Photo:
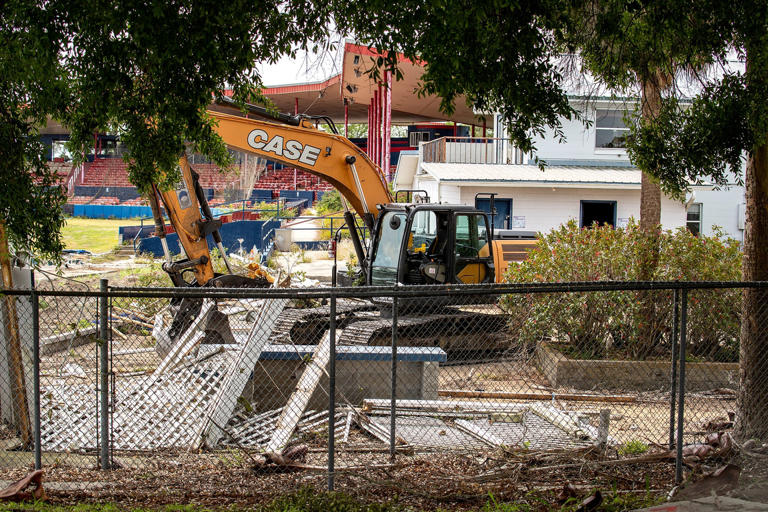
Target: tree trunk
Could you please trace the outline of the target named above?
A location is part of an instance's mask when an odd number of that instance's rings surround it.
[[[652,181],[646,169],[641,169],[641,193],[639,226],[645,234],[643,252],[639,270],[638,280],[645,281],[654,279],[659,257],[659,241],[661,218],[661,191],[660,186]],[[638,343],[635,355],[640,358],[647,358],[655,349],[660,331],[658,324],[657,299],[657,293],[651,291],[639,292],[640,309],[638,331]],[[641,100],[641,123],[648,123],[657,116],[661,109],[661,93],[668,83],[663,74],[659,73],[655,76],[642,79],[641,84],[642,93]]]
[[[756,438],[768,441],[768,289],[746,289],[743,294],[743,303],[740,348],[740,386],[736,432],[740,439]],[[768,281],[768,144],[764,144],[756,148],[748,161],[745,181],[746,187],[746,223],[744,236],[743,279],[747,281]]]
[[[653,230],[658,231],[661,223],[661,190],[659,185],[652,180],[646,169],[642,169],[641,186],[640,227],[647,231]],[[641,83],[642,92],[641,103],[641,122],[645,124],[650,122],[658,116],[661,110],[662,102],[661,93],[672,80],[659,71],[655,76],[644,79]]]
[[[16,296],[8,295],[2,298],[3,315],[6,319],[4,336],[8,347],[11,397],[15,421],[14,427],[18,429],[23,443],[25,447],[31,446],[32,436],[26,389],[25,376],[16,306]],[[8,241],[4,223],[0,220],[0,287],[8,289],[13,289],[12,270]]]

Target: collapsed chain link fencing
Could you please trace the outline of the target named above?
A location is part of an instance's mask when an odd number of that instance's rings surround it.
[[[311,476],[333,488],[340,474],[364,475],[397,462],[418,472],[421,463],[437,464],[446,476],[468,472],[465,459],[502,452],[547,453],[555,451],[578,454],[592,446],[611,447],[627,458],[657,448],[673,451],[731,428],[738,419],[739,368],[742,298],[746,292],[766,295],[766,283],[573,283],[447,287],[264,289],[170,289],[112,288],[103,280],[100,292],[5,290],[2,301],[3,349],[0,355],[0,469],[8,481],[32,468],[49,468],[49,479],[69,481],[74,485],[95,485],[108,470],[139,473],[167,468],[203,477],[213,468],[247,468],[265,476],[286,469]],[[682,457],[677,457],[677,479],[682,475]],[[749,328],[766,331],[766,324]]]

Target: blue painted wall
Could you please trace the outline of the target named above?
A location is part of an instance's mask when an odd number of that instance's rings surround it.
[[[86,186],[75,186],[75,196],[94,196],[100,193],[101,196],[112,197],[116,197],[122,201],[138,198],[140,195],[135,187],[108,187]]]
[[[281,198],[282,197],[289,199],[303,199],[308,201],[306,205],[311,205],[314,200],[314,191],[310,190],[281,190],[279,193]]]
[[[123,219],[143,217],[152,217],[151,207],[147,206],[132,206],[110,205],[95,205],[87,204],[85,205],[74,205],[73,210],[73,215],[77,217],[96,218],[114,218]]]
[[[73,216],[77,217],[96,218],[114,218],[119,219],[142,218],[152,217],[152,212],[149,206],[100,205],[85,204],[87,205],[73,205]],[[227,213],[222,210],[217,208],[212,208],[212,212],[214,216],[218,216]]]
[[[254,245],[258,251],[262,252],[274,236],[274,229],[280,226],[280,221],[271,219],[264,221],[239,221],[223,224],[220,230],[224,247],[230,252],[238,250],[240,246],[238,239],[243,238],[243,249],[249,252]],[[162,246],[158,237],[141,238],[137,246],[137,251],[151,253],[156,257],[163,257]],[[174,233],[166,237],[170,251],[175,254],[180,254],[178,235]],[[208,240],[209,248],[214,248],[215,244],[209,235]]]
[[[254,189],[252,192],[250,197],[252,201],[270,201],[273,199],[272,194],[272,189]]]

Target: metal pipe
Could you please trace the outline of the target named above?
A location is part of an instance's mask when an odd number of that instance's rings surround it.
[[[284,124],[287,124],[293,126],[300,126],[301,122],[301,117],[296,115],[292,115],[275,111],[262,106],[245,103],[244,106],[246,110],[246,118],[248,118],[248,113],[263,118],[276,120]],[[217,100],[218,104],[234,107],[240,109],[239,105],[233,100],[225,96]]]
[[[33,348],[33,429],[34,451],[34,466],[36,470],[42,469],[41,452],[41,421],[40,398],[40,341],[39,318],[39,297],[36,290],[34,270],[30,270],[30,287],[31,293],[30,297],[32,308],[32,326]]]
[[[688,290],[683,288],[682,293],[680,334],[679,357],[679,363],[680,367],[679,374],[679,380],[677,422],[677,436],[675,478],[676,485],[682,483],[682,462],[683,440],[684,407],[685,389],[686,348],[687,340],[687,306]]]
[[[229,274],[234,274],[234,273],[230,265],[230,264],[226,251],[221,240],[220,242],[220,240],[216,242],[217,247],[219,250],[226,267]]]
[[[107,328],[108,314],[107,307],[108,279],[101,279],[100,284],[100,290],[103,294],[100,298],[99,302],[100,352],[100,445],[100,467],[104,470],[110,467],[109,461],[108,396],[108,339]]]
[[[304,289],[244,288],[200,288],[194,287],[180,288],[126,287],[111,287],[108,297],[145,298],[175,298],[179,297],[196,298],[304,298],[308,297],[319,298],[334,296],[338,298],[398,297],[451,296],[491,295],[537,293],[646,290],[703,289],[768,289],[768,281],[709,281],[691,282],[669,281],[633,281],[629,282],[600,281],[590,282],[518,284],[490,283],[457,287],[450,285],[429,285],[401,287],[395,290],[390,286],[340,287],[334,290],[329,288]],[[106,294],[97,291],[52,290],[38,290],[38,296],[71,297],[99,297]],[[30,296],[29,290],[7,289],[2,292],[8,296]]]
[[[167,244],[164,220],[160,208],[160,204],[158,198],[158,192],[156,187],[153,183],[150,193],[148,195],[148,201],[149,201],[155,225],[155,235],[160,238],[164,256],[167,263],[172,263],[172,257]],[[143,228],[143,218],[142,220],[142,230]]]
[[[362,187],[359,176],[356,170],[355,161],[356,163],[356,157],[352,155],[346,155],[346,162],[349,166],[352,173],[356,188],[365,214],[369,214],[370,212],[368,208],[366,199],[365,194]]]
[[[328,444],[328,491],[334,491],[335,463],[335,417],[336,359],[336,297],[331,297],[330,302],[329,325],[330,350],[329,369],[329,405],[328,428],[329,435]],[[337,262],[336,251],[334,251],[334,261],[332,271],[332,287],[335,288],[337,284]],[[333,236],[333,240],[338,244],[342,225]]]
[[[391,360],[391,392],[390,415],[390,457],[393,462],[396,455],[396,404],[397,366],[398,323],[398,298],[393,296],[392,311]]]
[[[679,289],[673,291],[673,317],[672,340],[672,358],[671,377],[670,400],[670,413],[669,436],[669,450],[675,449],[675,424],[676,402],[677,371],[678,357],[677,351],[678,349],[677,339],[678,335],[679,301]]]

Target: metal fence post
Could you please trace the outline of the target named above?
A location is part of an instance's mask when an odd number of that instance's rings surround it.
[[[677,346],[678,336],[679,302],[679,289],[674,289],[673,308],[672,344],[671,388],[670,389],[670,413],[669,436],[669,450],[675,449],[675,424],[676,402],[677,370],[678,361],[677,356],[678,344]]]
[[[109,453],[108,402],[108,353],[109,349],[108,344],[108,318],[107,303],[108,279],[101,279],[100,284],[99,310],[100,316],[99,320],[100,358],[100,445],[100,463],[101,469],[109,469]]]
[[[334,488],[335,452],[335,414],[336,360],[336,295],[333,293],[330,300],[330,322],[329,326],[330,348],[329,373],[329,405],[328,430],[329,434],[328,443],[328,490],[333,492]],[[334,270],[334,282],[335,280],[335,268]]]
[[[34,466],[36,470],[42,469],[41,434],[40,392],[40,342],[39,319],[39,297],[37,293],[35,283],[34,270],[30,270],[30,281],[31,293],[30,298],[32,309],[33,365],[33,429],[34,451]]]
[[[396,396],[397,374],[397,355],[398,333],[398,296],[393,296],[392,324],[391,343],[391,393],[390,416],[390,458],[394,461],[396,453]]]
[[[677,428],[676,462],[675,475],[675,482],[679,485],[682,481],[682,461],[683,439],[684,406],[685,390],[685,380],[687,332],[687,306],[688,290],[683,288],[682,292],[679,349],[679,365],[680,363],[679,378]]]

